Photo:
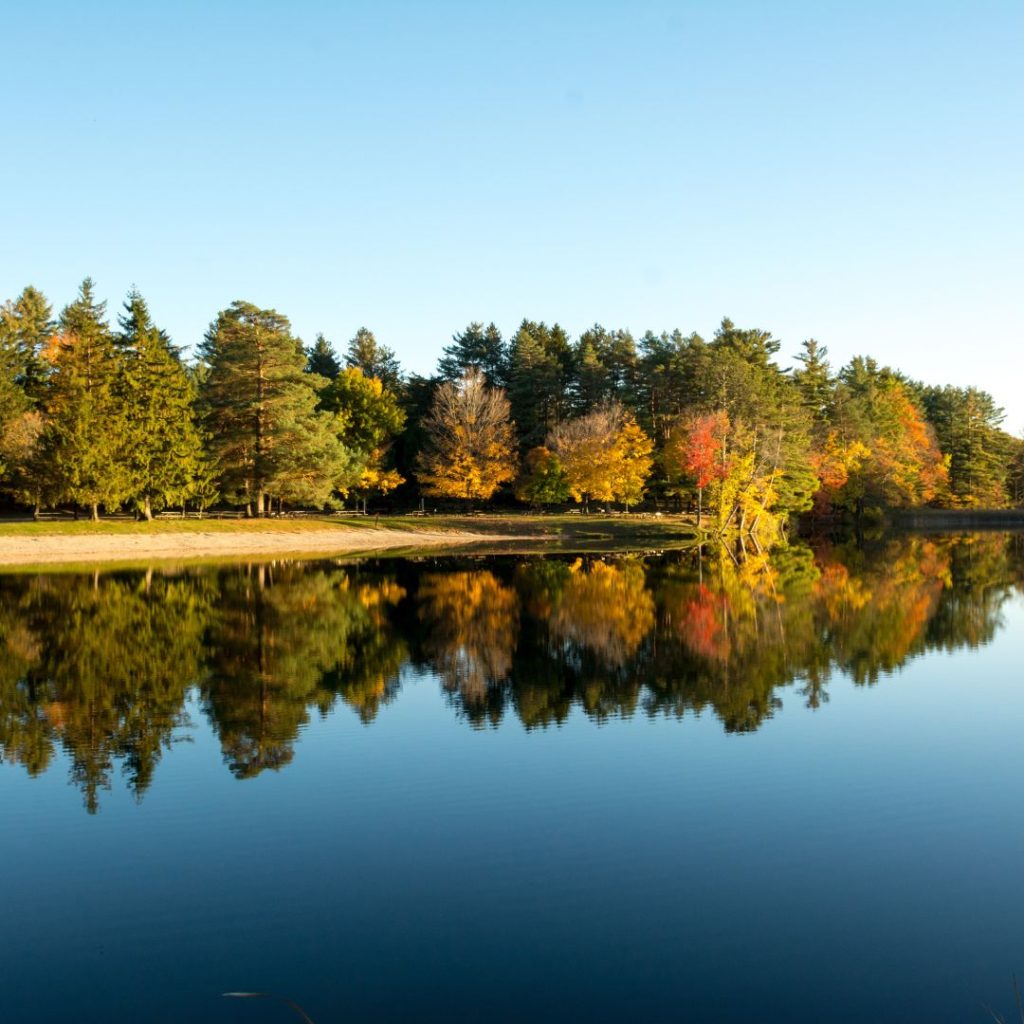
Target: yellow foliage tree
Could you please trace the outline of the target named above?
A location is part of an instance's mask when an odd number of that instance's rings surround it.
[[[481,372],[473,367],[459,381],[442,383],[437,389],[430,413],[423,424],[428,443],[417,459],[417,476],[426,495],[469,499],[489,499],[501,485],[514,479],[517,472],[516,444],[514,426],[510,420],[510,405],[503,390],[488,387]]]
[[[627,507],[640,501],[653,464],[653,442],[619,403],[608,403],[586,415],[559,425],[549,435],[548,446],[559,458],[572,499],[588,508],[590,500],[623,502]]]

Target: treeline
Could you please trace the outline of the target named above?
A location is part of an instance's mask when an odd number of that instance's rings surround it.
[[[322,335],[307,348],[278,312],[237,301],[217,315],[192,361],[186,360],[152,319],[143,297],[133,289],[113,327],[89,279],[56,318],[45,296],[30,286],[0,310],[0,487],[15,501],[30,508],[132,509],[147,517],[161,509],[202,510],[221,502],[259,516],[284,505],[324,508],[396,492],[409,503],[421,497],[482,503],[503,496],[536,507],[566,503],[691,508],[723,532],[769,533],[793,513],[861,513],[870,507],[1004,507],[1020,504],[1024,493],[1024,444],[1002,429],[1003,416],[990,395],[973,387],[927,387],[863,356],[834,371],[823,346],[806,340],[792,372],[777,365],[780,344],[768,331],[739,328],[725,319],[711,340],[677,331],[640,337],[596,325],[573,340],[560,326],[525,320],[507,340],[494,325],[471,324],[445,347],[432,378],[404,374],[393,352],[362,328],[340,356]]]

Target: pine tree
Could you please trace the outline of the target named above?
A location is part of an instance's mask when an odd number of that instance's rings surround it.
[[[942,451],[949,459],[949,482],[951,495],[955,504],[965,507],[1000,507],[1008,501],[1007,480],[1013,439],[1000,429],[1004,415],[989,394],[974,388],[947,387],[940,388],[923,388],[922,396],[923,407]]]
[[[85,278],[77,299],[62,311],[58,332],[46,352],[51,365],[44,401],[46,426],[42,444],[49,475],[45,489],[50,502],[67,501],[90,509],[92,519],[99,517],[99,506],[115,510],[130,494],[130,478],[126,459],[128,440],[123,408],[118,399],[120,368],[114,341],[105,319],[105,303],[96,302],[91,279]]]
[[[317,333],[314,345],[306,350],[307,359],[306,368],[307,372],[331,380],[335,380],[342,369],[333,348],[322,333]]]
[[[572,375],[569,387],[571,405],[575,416],[585,415],[610,399],[612,392],[609,370],[601,360],[598,341],[604,329],[597,324],[595,327],[581,335],[573,349],[573,360]]]
[[[480,322],[473,322],[462,332],[453,336],[452,343],[444,348],[443,355],[438,363],[438,374],[443,380],[457,382],[471,369],[479,370],[484,376],[486,384],[490,387],[505,387],[507,383],[508,367],[508,353],[500,332],[493,322],[485,328]]]
[[[199,399],[211,454],[220,468],[222,493],[262,517],[271,497],[314,503],[325,502],[348,466],[348,456],[337,437],[330,414],[317,411],[315,379],[305,371],[306,357],[286,318],[273,310],[264,310],[246,302],[236,301],[212,323],[199,352],[204,365]]]
[[[571,356],[571,351],[565,331],[557,324],[549,328],[546,324],[524,320],[511,340],[509,354],[509,397],[521,444],[525,447],[539,447],[547,435],[566,415],[566,389]]]
[[[125,312],[119,317],[120,332],[117,342],[122,354],[123,369],[118,390],[125,420],[131,498],[148,521],[154,510],[171,505],[184,505],[194,492],[203,457],[202,440],[194,418],[194,390],[178,355],[164,332],[153,325],[147,305],[139,292],[133,288],[124,305]]]
[[[346,367],[357,368],[367,377],[380,379],[383,385],[397,395],[401,393],[403,375],[400,364],[393,350],[378,343],[373,333],[365,327],[360,327],[349,343],[345,359]]]
[[[800,395],[801,403],[812,418],[816,432],[820,434],[826,431],[831,412],[834,384],[827,359],[828,350],[814,339],[807,339],[802,346],[802,353],[795,358],[803,365],[792,376]]]

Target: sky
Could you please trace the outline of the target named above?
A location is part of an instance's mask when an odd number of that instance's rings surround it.
[[[307,2],[47,3],[6,5],[1,16],[0,299],[34,283],[60,308],[89,274],[114,313],[133,283],[179,346],[195,345],[218,310],[239,298],[281,311],[308,342],[321,330],[340,349],[365,324],[415,372],[429,372],[452,334],[476,319],[512,332],[523,318],[559,322],[574,335],[590,326],[712,333],[722,318],[774,332],[786,363],[810,336],[827,346],[834,366],[865,353],[929,383],[977,384],[1007,409],[1006,429],[1024,432],[1024,2],[903,2],[681,2]]]

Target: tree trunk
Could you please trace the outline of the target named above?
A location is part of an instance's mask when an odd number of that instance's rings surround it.
[[[698,501],[697,524],[698,529],[700,529],[702,524],[702,496],[703,488],[698,488]]]
[[[256,493],[255,510],[255,514],[257,518],[262,518],[264,515],[264,493],[261,487]]]
[[[143,514],[147,522],[152,521],[153,515],[151,500],[150,496],[147,495],[144,500],[143,510]]]
[[[90,504],[90,519],[93,521],[98,521],[99,519],[98,503],[94,502]]]

